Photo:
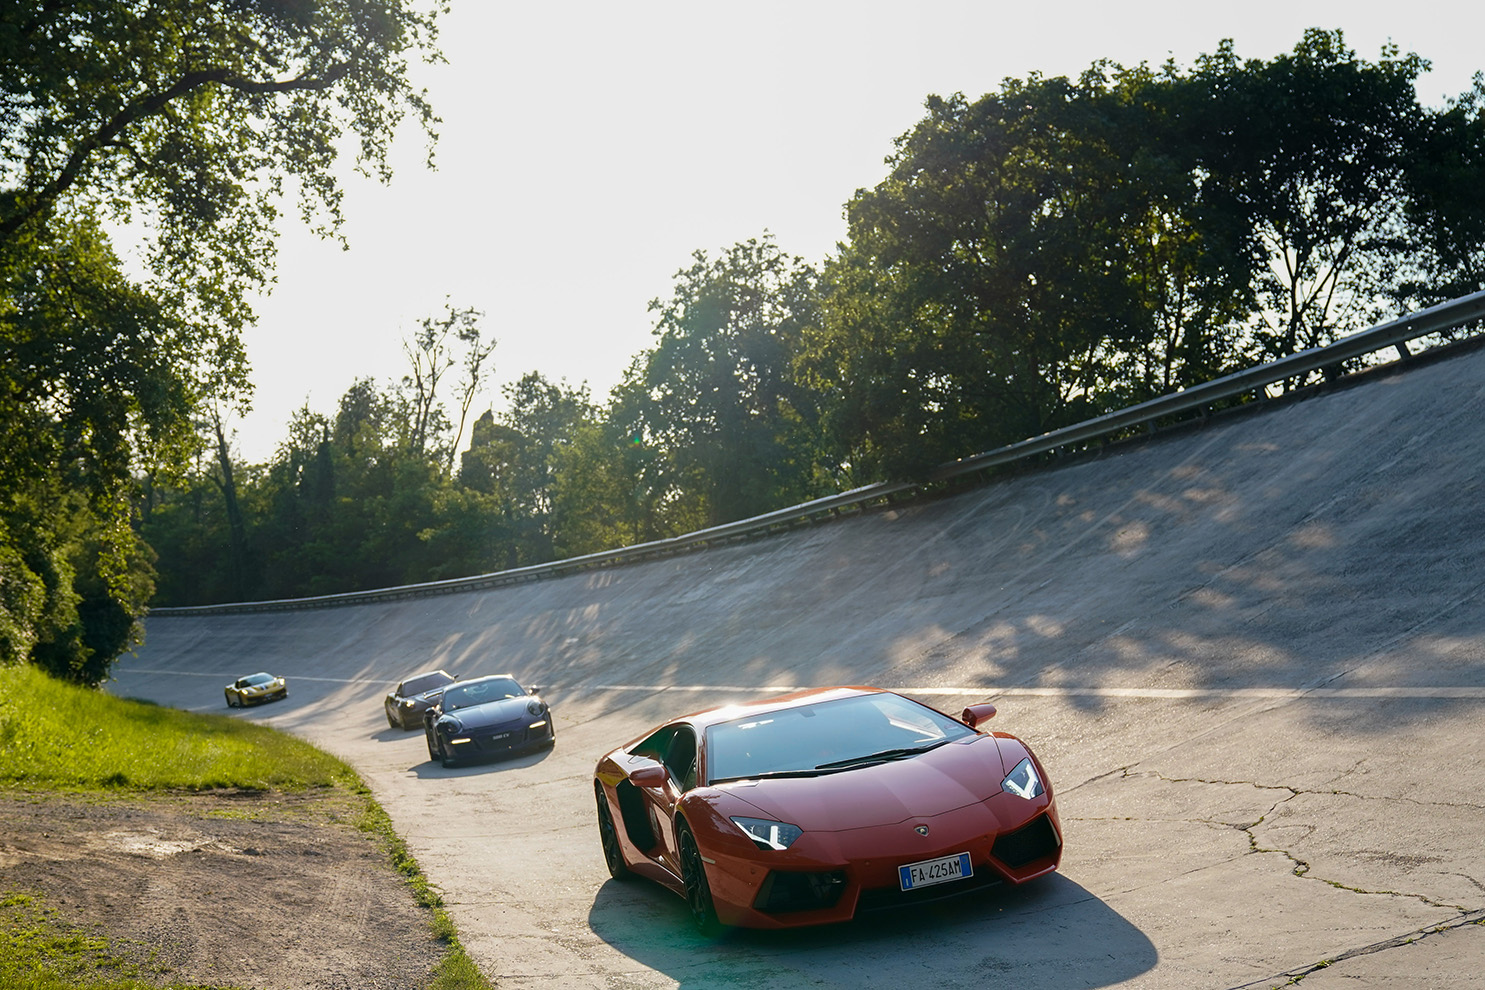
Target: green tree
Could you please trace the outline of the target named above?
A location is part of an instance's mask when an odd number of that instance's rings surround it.
[[[616,426],[612,419],[601,413],[577,424],[568,437],[554,447],[552,470],[552,526],[555,557],[562,559],[642,543],[699,527],[666,518],[655,503],[656,488],[646,483],[646,469],[656,461],[637,439]]]
[[[128,640],[102,630],[120,625],[108,608],[83,609],[81,633],[67,633],[67,603],[102,586],[112,603],[134,617],[144,608],[130,575],[142,572],[144,549],[130,537],[128,488],[136,468],[164,476],[189,462],[192,414],[209,391],[221,403],[245,402],[250,390],[239,334],[252,317],[248,301],[272,276],[274,234],[284,189],[298,188],[300,216],[328,234],[340,224],[340,192],[332,169],[342,135],[354,136],[361,167],[387,179],[386,151],[399,122],[409,114],[430,132],[436,118],[407,78],[409,57],[436,58],[435,25],[443,0],[417,7],[401,0],[302,0],[286,2],[84,0],[0,6],[0,430],[0,513],[7,566],[23,568],[21,587],[43,586],[54,608],[35,609],[31,593],[16,595],[19,611],[6,616],[16,643],[53,644],[79,679],[97,679],[99,654]],[[71,562],[72,494],[84,495],[97,552]],[[142,274],[127,278],[106,233],[128,223],[141,246]]]
[[[496,419],[493,411],[487,410],[472,424],[469,446],[461,455],[458,483],[460,490],[476,495],[494,530],[490,538],[492,552],[481,571],[516,567],[521,559],[515,536],[524,518],[524,502],[516,478],[517,466],[526,449],[525,439],[517,429]]]
[[[801,373],[829,402],[822,422],[835,457],[857,481],[924,474],[937,464],[1037,434],[1249,364],[1313,347],[1425,297],[1431,280],[1460,293],[1479,286],[1483,220],[1479,97],[1468,95],[1439,114],[1419,107],[1412,85],[1426,62],[1388,46],[1376,63],[1357,59],[1337,32],[1311,30],[1294,50],[1269,62],[1239,60],[1227,42],[1190,72],[1097,63],[1076,80],[1031,76],[976,100],[930,97],[927,116],[898,142],[888,178],[848,204],[849,238],[823,275],[824,320],[807,337]]]
[[[1147,276],[1143,295],[1128,274],[1148,265],[1147,246],[1152,224],[1172,225],[1152,204],[1179,196],[1179,189],[1139,185],[1124,146],[1130,128],[1145,128],[1144,105],[1129,106],[1110,94],[1101,65],[1078,80],[1033,78],[971,103],[961,96],[928,99],[926,118],[899,141],[889,177],[872,190],[860,190],[848,206],[850,241],[825,267],[823,321],[809,339],[804,369],[816,387],[833,398],[825,423],[839,456],[861,480],[919,473],[938,463],[1037,433],[1083,416],[1096,404],[1128,343],[1149,337],[1152,302],[1168,279]],[[1170,184],[1172,170],[1145,162],[1147,176]]]
[[[1470,293],[1485,285],[1485,150],[1485,74],[1476,73],[1471,88],[1439,112],[1420,121],[1421,137],[1407,169],[1409,218],[1415,230],[1423,232],[1415,264],[1407,266],[1390,295],[1398,312],[1421,308]]]
[[[715,259],[697,250],[691,267],[677,273],[672,297],[652,302],[657,343],[632,369],[632,380],[613,409],[626,433],[660,454],[671,499],[691,500],[708,525],[731,521],[790,504],[814,494],[814,447],[803,439],[815,427],[815,398],[797,385],[793,366],[806,328],[819,319],[815,271],[801,259],[783,253],[769,236],[736,244]]]
[[[1329,342],[1344,328],[1355,328],[1389,315],[1387,302],[1407,261],[1419,250],[1422,231],[1410,222],[1411,169],[1421,164],[1422,143],[1435,115],[1418,105],[1414,84],[1428,62],[1388,45],[1377,62],[1365,62],[1346,46],[1341,32],[1309,29],[1295,49],[1268,62],[1238,60],[1229,41],[1200,60],[1189,82],[1204,110],[1199,115],[1202,167],[1215,205],[1247,233],[1252,258],[1251,273],[1259,302],[1253,330],[1258,359],[1273,359]]]
[[[31,655],[57,673],[91,682],[99,670],[96,644],[132,645],[128,638],[92,634],[86,624],[108,612],[99,606],[75,613],[81,586],[93,602],[106,593],[132,616],[141,615],[144,603],[129,575],[149,569],[144,550],[130,529],[129,472],[136,448],[146,448],[159,458],[179,457],[191,441],[192,387],[172,368],[171,357],[182,343],[181,327],[157,301],[120,273],[118,261],[91,216],[74,223],[59,222],[29,234],[9,251],[0,245],[0,536],[18,588],[42,588],[40,598],[20,593],[4,624],[16,630],[6,659],[25,657],[19,647],[30,642],[40,651]],[[78,520],[85,519],[93,554],[78,555]]]
[[[411,410],[408,443],[415,454],[434,454],[450,471],[454,455],[454,446],[462,435],[470,406],[489,373],[486,362],[496,346],[496,341],[482,342],[479,321],[483,314],[473,309],[456,309],[448,303],[444,316],[423,318],[411,341],[403,342],[410,370],[402,379],[402,391]],[[458,365],[464,376],[458,384],[460,413],[456,428],[444,411],[439,386],[447,372]]]
[[[242,590],[234,584],[234,570],[231,565],[231,536],[220,487],[212,469],[211,460],[203,450],[201,462],[183,475],[173,470],[168,478],[147,477],[141,480],[139,534],[158,557],[157,580],[153,604],[182,605],[242,600]]]
[[[587,388],[551,382],[537,372],[530,372],[503,390],[509,407],[498,419],[504,455],[499,484],[511,546],[510,562],[520,564],[547,562],[555,557],[554,494],[557,449],[571,440],[580,427],[594,416]]]

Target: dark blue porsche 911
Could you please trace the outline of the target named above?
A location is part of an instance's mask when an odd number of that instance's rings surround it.
[[[550,708],[537,694],[538,688],[525,689],[510,675],[490,675],[457,682],[446,687],[439,701],[423,715],[430,757],[448,767],[459,761],[501,755],[555,743],[555,729]]]

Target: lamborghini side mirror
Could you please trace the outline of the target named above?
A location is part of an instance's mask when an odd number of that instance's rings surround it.
[[[972,705],[964,709],[960,717],[962,722],[972,728],[978,728],[996,715],[997,709],[993,704],[984,703]]]

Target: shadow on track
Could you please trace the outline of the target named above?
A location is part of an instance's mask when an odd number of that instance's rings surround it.
[[[495,756],[461,762],[452,767],[445,768],[436,760],[427,759],[407,768],[420,779],[437,779],[468,776],[482,773],[507,771],[526,768],[539,764],[552,755],[553,747],[545,747],[525,753],[508,756]]]
[[[1097,897],[1068,877],[1056,874],[1021,888],[1002,887],[909,910],[874,913],[845,924],[781,931],[730,929],[714,940],[695,933],[683,900],[651,883],[607,881],[599,890],[588,915],[592,931],[613,948],[691,990],[722,985],[909,987],[928,983],[936,987],[1061,988],[1084,990],[1120,984],[1154,968],[1159,955],[1148,937]]]

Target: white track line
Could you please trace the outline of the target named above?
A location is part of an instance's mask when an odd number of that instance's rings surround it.
[[[229,672],[211,672],[129,668],[115,673],[132,674],[208,677],[215,679],[235,680],[237,675]],[[366,684],[387,685],[395,682],[384,679],[356,678],[340,678],[322,677],[293,674],[287,676],[297,680],[344,684]]]
[[[1427,686],[1328,688],[1148,688],[1126,687],[999,687],[988,685],[979,687],[915,686],[892,688],[900,693],[915,695],[990,698],[999,697],[1084,697],[1182,700],[1197,699],[1280,699],[1299,698],[1330,699],[1485,699],[1485,686]],[[808,686],[778,684],[757,686],[719,685],[629,685],[580,683],[572,685],[547,685],[546,691],[591,692],[599,691],[661,693],[780,694],[808,689]],[[187,671],[146,669],[126,669],[121,673],[134,674],[231,678],[230,674]],[[387,680],[287,675],[296,680],[345,684],[388,684]]]
[[[1485,699],[1485,687],[1457,686],[1327,688],[1193,688],[1189,689],[1094,687],[996,687],[908,686],[890,688],[900,693],[912,695],[967,696],[988,698],[1001,696],[1181,699],[1227,698],[1235,699],[1334,698],[1339,699],[1394,698],[1451,699]],[[701,685],[582,685],[571,685],[567,690],[606,691],[748,693],[785,693],[808,689],[808,686],[773,685],[757,687]]]

